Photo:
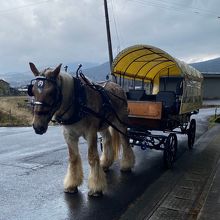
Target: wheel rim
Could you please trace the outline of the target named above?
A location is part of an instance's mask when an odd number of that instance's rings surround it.
[[[167,138],[165,145],[164,154],[164,159],[165,165],[167,168],[171,168],[173,166],[173,162],[174,162],[176,158],[177,148],[177,139],[176,134],[172,134],[171,132]]]

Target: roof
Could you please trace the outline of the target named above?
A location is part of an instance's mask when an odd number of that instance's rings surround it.
[[[206,78],[220,78],[220,73],[206,73],[202,72],[203,77]]]
[[[148,45],[136,45],[127,48],[120,52],[116,57],[113,62],[112,67],[112,74],[130,79],[142,80],[147,81],[153,81],[155,78],[163,76],[180,76],[198,81],[202,81],[203,77],[199,71],[185,63],[173,57],[164,51],[156,47]]]
[[[8,84],[9,86],[9,83],[2,79],[0,79],[0,83],[1,82],[5,84]]]

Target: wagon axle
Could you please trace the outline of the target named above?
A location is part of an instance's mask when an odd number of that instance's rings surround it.
[[[171,133],[167,136],[163,135],[154,135],[149,132],[145,132],[129,131],[128,133],[130,138],[129,141],[131,145],[133,145],[140,146],[142,150],[146,150],[148,147],[149,149],[162,150],[163,152],[163,156],[164,164],[166,168],[172,168],[174,162],[176,158],[177,150],[177,137],[175,133]]]

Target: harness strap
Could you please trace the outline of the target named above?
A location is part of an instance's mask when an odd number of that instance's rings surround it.
[[[91,114],[100,119],[100,118],[104,120],[102,121],[105,121],[108,125],[112,127],[117,131],[123,135],[127,137],[129,136],[127,134],[123,132],[119,129],[110,121],[105,117],[102,117],[104,116],[94,111],[90,108],[86,107],[88,106],[83,106],[83,111],[86,113]]]
[[[86,85],[90,86],[93,90],[98,90],[96,89],[101,87],[104,91],[104,88],[109,81],[106,82],[103,86],[99,84],[95,84],[90,82],[81,71],[80,76],[84,81],[86,84]],[[108,91],[108,93],[124,102],[127,103],[126,100],[119,96],[115,94],[110,91]]]
[[[127,127],[127,124],[121,120],[112,105],[111,100],[108,93],[109,93],[119,99],[123,101],[123,102],[127,102],[125,100],[109,91],[106,91],[103,87],[103,86],[96,84],[92,83],[87,79],[83,73],[80,73],[80,77],[83,79],[87,86],[88,86],[92,89],[96,91],[98,91],[102,98],[103,102],[102,108],[103,112],[103,114],[105,114],[107,109],[111,109],[107,111],[112,112],[113,112],[117,119],[120,123],[126,125]],[[103,121],[99,124],[101,124],[105,121],[101,120]],[[102,118],[103,120],[103,117]]]

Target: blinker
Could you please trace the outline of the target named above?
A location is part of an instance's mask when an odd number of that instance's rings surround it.
[[[59,87],[58,87],[55,79],[51,78],[47,78],[43,76],[39,76],[34,79],[32,79],[30,84],[27,87],[28,90],[27,93],[30,96],[34,96],[33,91],[33,87],[34,85],[37,89],[39,93],[41,93],[45,87],[46,81],[53,83],[56,89],[56,94],[55,92],[56,97],[53,104],[49,104],[45,102],[42,102],[35,100],[32,101],[32,105],[35,106],[44,106],[52,108],[58,103],[56,102],[60,103],[62,99],[62,94]],[[42,113],[45,114],[45,113],[46,112]],[[39,115],[39,112],[38,113]]]
[[[39,91],[39,92],[43,92],[42,91],[45,85],[45,81],[49,81],[53,83],[54,83],[56,82],[52,79],[47,79],[47,78],[43,76],[39,76],[39,77],[34,78],[36,79],[31,80],[31,84],[29,84],[27,90],[28,88],[27,94],[30,96],[34,96],[33,92],[32,90],[34,85],[36,85],[36,86]]]
[[[38,90],[42,91],[44,87],[45,83],[45,80],[41,80],[37,81],[37,86]]]

